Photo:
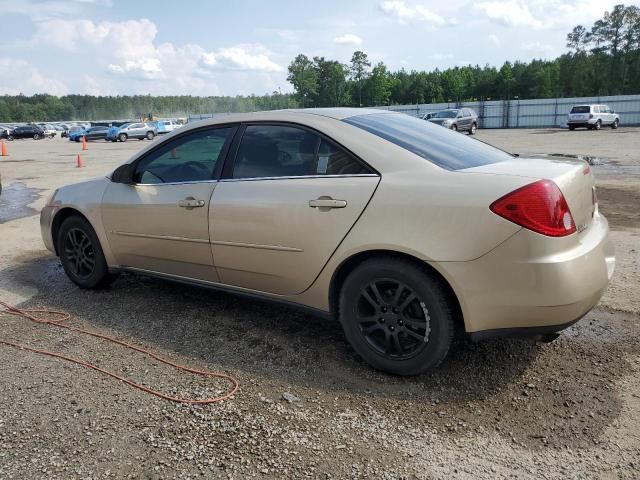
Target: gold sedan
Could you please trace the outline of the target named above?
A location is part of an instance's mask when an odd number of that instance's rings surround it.
[[[549,339],[589,311],[599,300],[613,272],[615,262],[606,219],[599,213],[591,168],[582,162],[519,158],[468,137],[403,114],[366,109],[313,109],[228,115],[188,125],[155,142],[114,171],[110,176],[59,188],[40,213],[44,244],[59,257],[69,278],[81,288],[98,288],[111,282],[119,272],[128,271],[266,298],[299,306],[339,320],[353,349],[375,368],[409,376],[434,368],[445,358],[456,330],[478,339],[499,335],[541,335]]]

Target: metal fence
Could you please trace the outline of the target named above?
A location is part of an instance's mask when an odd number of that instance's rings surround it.
[[[454,102],[434,104],[401,105],[376,107],[405,113],[415,116],[451,108],[467,107],[475,110],[479,117],[480,128],[528,128],[565,127],[567,116],[572,106],[579,104],[607,104],[620,115],[620,125],[640,125],[640,95],[613,96],[519,100],[510,100],[462,102]]]

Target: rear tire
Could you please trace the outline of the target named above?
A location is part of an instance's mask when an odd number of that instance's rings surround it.
[[[147,140],[154,140],[152,139],[156,136],[155,135],[151,130],[149,133],[148,131],[146,136]]]
[[[619,125],[619,120],[617,119],[615,120],[614,121],[611,126],[612,129],[617,129]]]
[[[451,127],[451,129],[457,132],[458,131],[458,127],[457,124],[453,124]]]
[[[339,317],[347,339],[355,351],[372,367],[390,373],[400,375],[416,375],[436,368],[447,355],[454,335],[455,309],[446,288],[441,281],[411,262],[388,258],[377,258],[364,261],[348,275],[341,289],[339,303]]]
[[[595,123],[594,128],[596,130],[600,130],[602,125],[600,120],[599,120]]]
[[[572,125],[571,125],[568,127],[570,131],[574,131],[576,127]]]
[[[33,137],[34,140],[39,140],[40,138],[39,134],[34,134]]]
[[[83,289],[94,289],[107,286],[115,277],[109,274],[107,263],[98,238],[94,230],[85,218],[75,215],[64,220],[57,234],[57,250],[64,270],[70,280]]]

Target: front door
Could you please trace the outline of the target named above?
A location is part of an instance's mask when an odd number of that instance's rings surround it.
[[[119,265],[185,277],[210,281],[218,281],[214,267],[209,240],[209,203],[216,184],[213,173],[224,155],[234,127],[204,129],[180,136],[150,152],[137,161],[132,185],[111,182],[106,191],[102,203],[102,215],[110,246]]]
[[[303,128],[285,125],[256,124],[247,126],[230,169],[225,166],[225,174],[213,193],[210,224],[213,254],[216,267],[222,283],[275,294],[298,294],[311,285],[333,253],[365,208],[379,181],[377,174],[331,141]]]

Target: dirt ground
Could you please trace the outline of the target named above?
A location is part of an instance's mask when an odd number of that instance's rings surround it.
[[[192,367],[230,372],[241,381],[241,389],[232,400],[209,406],[184,406],[161,400],[82,367],[0,345],[0,479],[57,478],[407,478],[640,478],[640,129],[622,128],[616,131],[494,130],[479,132],[478,138],[515,153],[594,156],[600,207],[610,221],[618,261],[613,281],[598,307],[551,344],[536,344],[527,340],[497,340],[474,344],[460,340],[438,372],[413,378],[399,378],[373,371],[350,350],[338,325],[280,306],[134,275],[123,275],[108,291],[81,291],[67,279],[57,259],[43,248],[37,213],[55,187],[108,173],[148,142],[131,141],[124,144],[91,143],[87,152],[65,140],[9,142],[9,157],[0,158],[3,192],[0,198],[0,300],[26,307],[46,306],[71,312],[74,325],[115,336]],[[225,390],[226,383],[193,378],[111,344],[0,313],[0,338],[79,357],[171,395],[210,396]],[[76,154],[82,153],[87,167],[75,169]]]

